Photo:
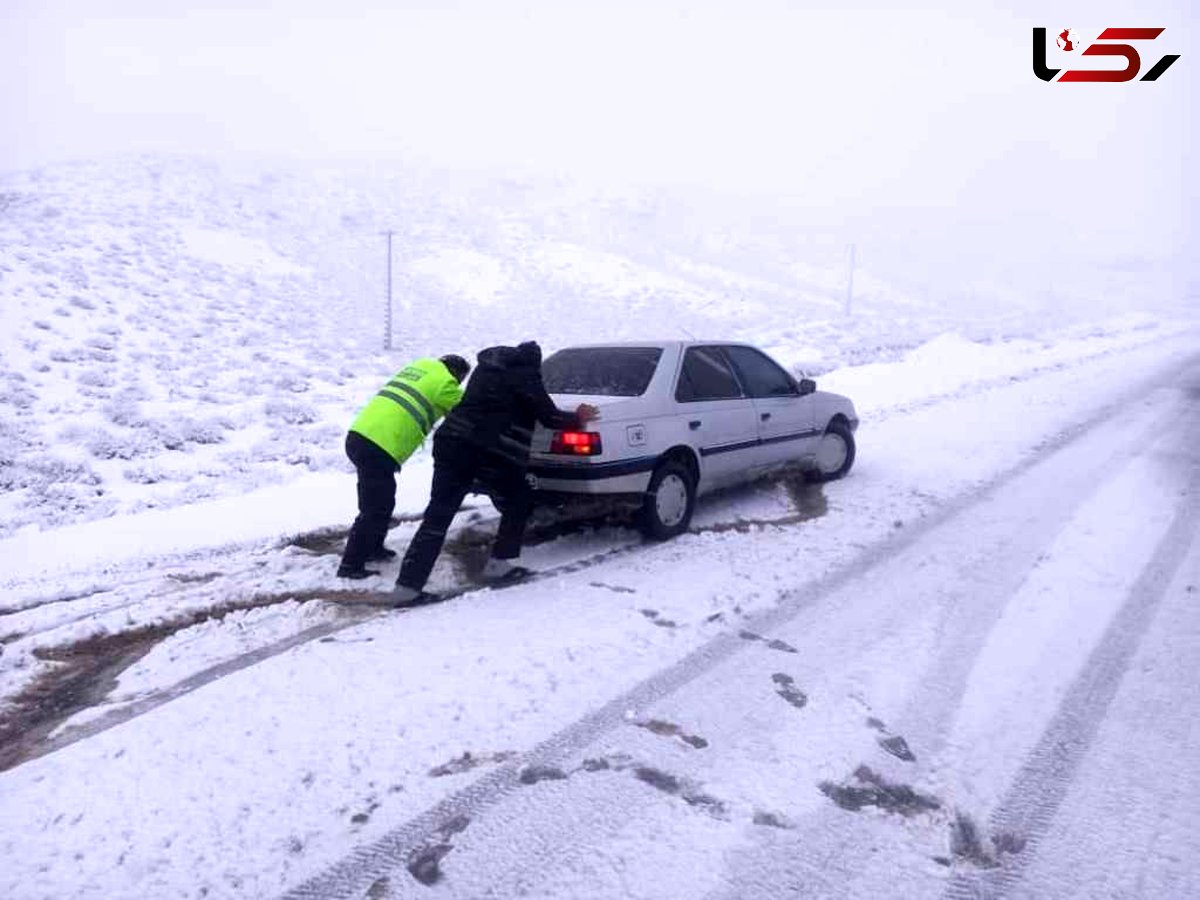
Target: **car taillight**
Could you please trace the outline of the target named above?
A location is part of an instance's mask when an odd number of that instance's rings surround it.
[[[550,453],[583,456],[599,455],[602,451],[601,437],[599,433],[591,432],[565,431],[558,431],[553,434],[550,445]]]

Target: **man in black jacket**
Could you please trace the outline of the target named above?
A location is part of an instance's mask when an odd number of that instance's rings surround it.
[[[502,581],[525,575],[528,571],[512,563],[519,555],[523,533],[533,505],[532,491],[525,478],[531,438],[536,421],[552,429],[578,429],[598,416],[597,408],[583,403],[573,413],[558,409],[547,393],[541,377],[541,348],[534,342],[525,342],[516,347],[496,346],[478,353],[478,364],[468,384],[461,402],[451,411],[433,437],[434,467],[431,497],[421,523],[406,552],[392,597],[398,605],[434,601],[436,597],[422,591],[441,549],[453,517],[477,480],[485,487],[501,513],[500,527],[483,576]]]

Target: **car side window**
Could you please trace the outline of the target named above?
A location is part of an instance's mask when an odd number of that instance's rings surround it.
[[[736,370],[751,397],[758,398],[789,396],[798,396],[798,390],[793,380],[784,369],[760,351],[750,347],[740,346],[727,346],[723,348]]]
[[[691,347],[686,350],[674,397],[679,402],[686,402],[738,398],[742,396],[741,388],[725,356],[718,347]]]

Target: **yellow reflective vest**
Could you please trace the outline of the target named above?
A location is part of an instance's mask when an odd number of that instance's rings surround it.
[[[349,428],[376,444],[394,458],[398,464],[402,463],[421,445],[437,421],[462,400],[463,389],[444,364],[437,358],[422,358],[411,363],[394,375],[360,412]]]

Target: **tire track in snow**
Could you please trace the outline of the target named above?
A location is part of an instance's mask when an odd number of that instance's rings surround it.
[[[58,751],[143,715],[222,678],[282,654],[309,642],[329,637],[374,618],[390,614],[409,614],[419,608],[397,609],[386,604],[388,593],[348,588],[284,591],[266,601],[259,597],[251,595],[250,609],[292,601],[302,602],[323,601],[341,605],[339,620],[314,626],[247,652],[211,665],[170,686],[144,694],[85,723],[56,734],[21,752],[19,760],[9,768]],[[612,560],[656,546],[638,541],[577,559],[545,570],[535,576],[539,580],[575,574]],[[811,517],[801,514],[761,520],[740,520],[735,523],[718,523],[692,530],[696,534],[743,529],[750,526],[786,526]],[[444,595],[448,601],[470,594],[490,590],[485,586],[469,584],[450,591]],[[192,625],[181,621],[179,631]]]
[[[248,609],[262,605],[263,592],[246,586],[249,579],[258,572],[272,555],[296,548],[316,557],[338,555],[347,529],[320,529],[281,539],[264,547],[262,543],[233,545],[224,552],[196,558],[211,563],[198,572],[195,564],[182,571],[165,571],[160,567],[149,575],[124,577],[120,568],[113,572],[108,580],[122,579],[118,585],[97,585],[22,602],[8,609],[0,609],[0,644],[48,635],[100,616],[151,605],[157,608],[165,601],[182,599],[188,604],[188,593],[202,594],[188,605],[167,610],[166,617],[182,619],[202,611],[205,605],[217,610],[228,603],[231,592],[237,601],[246,600]],[[292,592],[278,591],[278,603],[291,599],[306,600],[363,594],[361,590],[335,587],[327,590],[299,588]],[[62,616],[31,627],[22,626],[21,619],[45,609],[65,604]],[[112,594],[112,599],[73,613],[66,612],[70,604],[102,597]],[[393,517],[393,528],[420,522],[420,515]],[[236,555],[250,559],[233,569],[220,560]],[[64,642],[39,646],[55,649],[69,646],[77,640],[71,638]],[[470,521],[454,531],[460,535],[470,530],[476,523]],[[469,504],[460,507],[460,513],[478,510],[478,505]],[[145,566],[144,559],[132,567],[139,571]],[[527,544],[539,543],[547,538],[539,534],[540,540],[527,540]],[[220,593],[221,585],[230,585],[226,593]],[[484,544],[490,541],[495,534],[486,534]],[[273,575],[287,574],[286,569]],[[467,591],[457,590],[455,596]]]
[[[0,634],[0,643],[45,635],[97,617],[137,607],[151,601],[157,603],[194,589],[197,583],[209,584],[213,580],[247,574],[253,570],[248,566],[245,570],[228,573],[214,573],[211,579],[198,576],[179,575],[175,573],[159,574],[127,584],[36,602],[7,613],[0,613],[0,622],[19,621],[22,615],[34,611],[41,611],[60,603],[70,603],[82,600],[91,600],[106,595],[113,595],[113,601],[90,606],[86,610],[54,619],[47,623],[24,630],[18,625],[10,632]],[[131,587],[145,586],[147,593],[131,596]]]
[[[145,694],[78,726],[69,729],[22,750],[17,761],[2,767],[8,769],[55,752],[143,715],[218,680],[315,640],[326,638],[374,618],[390,614],[410,614],[421,608],[397,609],[377,603],[343,604],[336,621],[319,624],[234,657],[209,666],[168,687]],[[385,593],[333,588],[302,591],[286,591],[271,599],[272,604],[292,600],[302,602],[321,600],[336,603],[338,597],[369,599],[387,598]],[[644,545],[635,544],[611,549],[567,563],[543,574],[548,577],[572,574],[637,550]],[[471,586],[450,595],[448,599],[489,589],[484,587]],[[258,603],[250,608],[260,608],[264,603]]]
[[[1170,585],[1200,529],[1200,466],[1195,466],[1186,491],[1194,502],[1183,504],[1131,591],[1127,601],[1113,618],[1102,639],[1067,692],[1056,713],[990,821],[992,831],[1021,835],[1026,845],[1020,854],[1006,855],[1000,868],[956,875],[944,895],[951,900],[999,899],[1020,881],[1072,785],[1075,776],[1098,733],[1130,663]]]
[[[1007,485],[997,498],[1012,512],[996,517],[970,515],[971,526],[956,522],[952,528],[980,551],[976,560],[964,552],[958,576],[937,582],[921,581],[920,596],[934,598],[910,611],[881,608],[861,646],[864,654],[876,635],[923,632],[929,638],[918,681],[889,707],[885,717],[916,752],[915,781],[946,801],[946,811],[915,829],[878,831],[874,820],[847,823],[843,817],[820,814],[793,835],[735,855],[738,863],[725,872],[732,886],[703,895],[710,898],[778,897],[802,882],[811,897],[875,897],[894,893],[900,873],[910,868],[924,872],[896,895],[939,898],[958,871],[1007,863],[1024,836],[988,827],[989,815],[1003,799],[1022,764],[1057,711],[1059,701],[1083,668],[1172,524],[1188,482],[1189,470],[1174,463],[1200,418],[1187,419],[1186,390],[1173,375],[1170,385],[1115,417],[1111,428],[1068,454],[1046,460],[1032,480]],[[1004,753],[984,737],[966,762],[960,753],[946,754],[973,675],[998,627],[1031,578],[1036,580],[1054,540],[1084,521],[1100,495],[1111,496],[1115,486],[1149,480],[1162,487],[1152,532],[1137,546],[1136,557],[1117,564],[1123,590],[1105,601],[1103,616],[1090,630],[1069,671],[1041,682],[1056,698],[1038,710],[1036,720],[1014,720],[1003,736],[1023,735],[1018,750]],[[890,775],[906,771],[867,750],[860,758]],[[981,810],[972,798],[978,784],[994,784],[997,794]],[[1102,544],[1115,560],[1123,559],[1121,537]],[[930,542],[930,557],[955,558],[955,554]],[[846,695],[862,702],[864,716],[877,713],[844,684]],[[1166,465],[1174,473],[1168,478],[1151,474]],[[979,760],[989,760],[1005,772],[1002,781],[995,778],[996,768]],[[892,662],[870,664],[873,671],[887,671]],[[1190,380],[1200,379],[1200,368],[1186,374]],[[858,593],[872,593],[872,587],[855,585]],[[973,821],[962,810],[983,814]],[[779,634],[796,633],[794,625]]]
[[[722,633],[674,663],[533,747],[515,760],[487,774],[371,843],[357,848],[341,860],[282,895],[285,900],[306,900],[358,896],[384,875],[414,859],[432,843],[440,847],[439,838],[448,822],[466,823],[522,788],[521,772],[528,768],[545,769],[558,768],[603,736],[626,724],[626,709],[646,709],[705,674],[751,645],[735,632]],[[782,595],[778,606],[751,617],[740,627],[760,633],[770,633],[830,594],[894,558],[969,509],[991,499],[1010,482],[1034,468],[1050,456],[1078,442],[1108,420],[1123,413],[1131,397],[1144,393],[1149,386],[1177,381],[1176,375],[1200,362],[1195,356],[1166,374],[1147,379],[1134,391],[1047,441],[1018,464],[956,498],[915,525],[869,546],[856,558],[801,590]]]
[[[344,539],[349,526],[331,526],[298,533],[283,534],[275,538],[241,540],[181,551],[167,551],[140,556],[135,554],[107,566],[97,565],[90,568],[53,571],[48,575],[78,585],[72,589],[61,589],[48,596],[35,594],[23,600],[0,599],[0,616],[10,615],[60,603],[68,603],[119,591],[128,591],[131,587],[161,583],[164,578],[186,579],[194,576],[197,568],[217,569],[220,575],[232,574],[221,568],[221,562],[237,555],[270,553],[292,547],[313,552],[313,548]],[[0,580],[0,593],[13,594],[27,588],[39,589],[47,579],[47,572]],[[421,514],[402,514],[391,517],[391,528],[419,523]],[[97,584],[96,570],[102,571],[106,577],[104,584]],[[478,509],[476,504],[462,506],[463,512]],[[115,587],[109,585],[119,580]]]

